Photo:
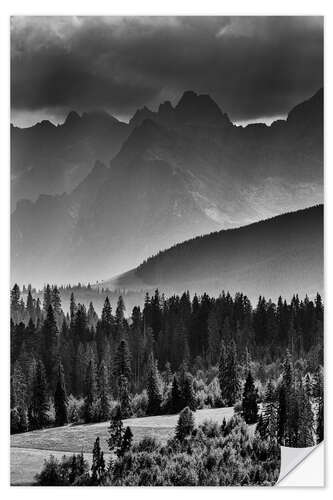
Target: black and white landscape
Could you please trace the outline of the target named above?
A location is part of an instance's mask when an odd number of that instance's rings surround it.
[[[272,485],[278,480],[280,465],[280,446],[310,447],[323,439],[323,19],[315,17],[114,17],[13,17],[11,29],[11,419],[11,484],[68,485]]]

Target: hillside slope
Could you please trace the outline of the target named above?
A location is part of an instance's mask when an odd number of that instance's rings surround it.
[[[280,294],[289,297],[294,293],[314,295],[317,291],[323,293],[323,206],[320,205],[303,210],[278,216],[264,221],[235,229],[220,231],[179,244],[143,262],[139,267],[103,284],[117,288],[132,289],[151,289],[157,287],[164,291],[181,291],[188,288],[191,292],[202,292],[219,293],[223,289],[233,292],[242,291],[255,301],[260,294],[276,299]]]

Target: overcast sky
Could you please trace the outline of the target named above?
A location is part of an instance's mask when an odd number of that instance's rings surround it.
[[[26,126],[46,118],[60,123],[71,109],[81,111],[104,108],[120,119],[128,120],[135,110],[145,105],[155,110],[159,103],[168,99],[175,103],[184,91],[189,89],[210,94],[233,121],[241,122],[256,121],[263,118],[267,121],[284,115],[297,103],[309,97],[323,85],[323,19],[319,17],[138,17],[131,18],[105,17],[13,17],[11,33],[11,79],[12,119],[17,125]]]

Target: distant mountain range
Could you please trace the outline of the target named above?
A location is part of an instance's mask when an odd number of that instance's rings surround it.
[[[156,113],[144,108],[138,111],[127,126],[104,113],[78,115],[71,112],[64,125],[56,127],[46,122],[24,130],[12,128],[12,152],[13,198],[39,198],[35,201],[20,199],[12,215],[12,280],[39,285],[47,281],[65,282],[99,280],[132,268],[151,255],[174,244],[201,234],[247,224],[286,212],[321,203],[323,198],[323,91],[319,90],[312,98],[292,109],[286,121],[276,121],[269,127],[263,124],[250,125],[245,128],[235,126],[209,96],[186,91],[175,108],[169,103],[162,104]],[[64,179],[69,179],[69,189],[63,194]],[[107,167],[106,160],[113,157]]]
[[[181,243],[150,258],[136,268],[111,280],[103,282],[103,287],[137,291],[158,289],[167,293],[182,292],[187,289],[192,293],[208,292],[214,295],[219,294],[223,290],[234,293],[241,291],[249,296],[254,301],[261,295],[275,299],[280,295],[289,299],[296,292],[302,297],[307,294],[313,296],[318,292],[323,293],[323,206],[320,205],[303,210],[279,216],[243,227],[216,232]]]
[[[83,113],[80,117],[76,112],[72,111],[63,124],[56,126],[45,120],[31,127],[21,129],[11,125],[11,197],[12,207],[15,208],[16,202],[23,198],[35,201],[42,194],[61,194],[65,192],[70,193],[86,176],[91,170],[96,159],[107,163],[117,153],[130,132],[129,126],[117,120],[109,114],[102,112]]]

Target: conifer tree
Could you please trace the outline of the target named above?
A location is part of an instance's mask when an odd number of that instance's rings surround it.
[[[108,371],[105,365],[104,361],[102,361],[99,370],[98,384],[100,403],[100,421],[104,421],[108,419],[110,413],[109,392]]]
[[[91,471],[92,472],[90,481],[91,485],[103,485],[105,481],[106,471],[105,467],[105,463],[103,451],[101,451],[100,443],[100,439],[101,438],[97,437],[94,444]]]
[[[47,394],[47,386],[45,374],[45,370],[42,362],[38,360],[35,367],[34,374],[32,382],[32,393],[31,400],[29,408],[29,429],[37,429],[45,427],[48,423],[49,419],[48,418],[49,404]]]
[[[91,422],[95,419],[94,410],[94,404],[96,400],[96,381],[95,364],[91,358],[88,365],[86,375],[85,391],[84,406],[84,417],[86,423]]]
[[[249,370],[244,387],[242,403],[242,415],[244,419],[247,424],[252,424],[257,422],[258,418],[258,406],[257,397],[258,399],[257,391],[254,385],[254,381],[251,373]]]
[[[193,412],[196,408],[196,404],[194,392],[193,387],[193,382],[192,377],[190,373],[186,373],[184,379],[182,386],[182,399],[183,403],[182,407],[186,407],[187,405]]]
[[[55,284],[52,288],[51,295],[51,302],[55,315],[60,315],[61,313],[61,300],[60,293],[57,286]]]
[[[48,283],[44,289],[43,300],[43,309],[46,314],[48,314],[49,308],[51,305],[52,307],[52,296],[51,289],[49,284]]]
[[[183,403],[181,391],[177,376],[175,375],[174,375],[172,384],[171,395],[171,411],[174,413],[178,413],[182,408]]]
[[[159,414],[162,401],[162,396],[160,387],[160,383],[158,371],[156,363],[152,354],[151,353],[148,372],[147,388],[148,398],[148,402],[147,413],[150,415],[155,415]]]
[[[39,296],[36,301],[36,320],[38,325],[38,322],[41,322],[42,318],[41,302],[40,301]]]
[[[43,324],[41,333],[42,337],[42,341],[41,350],[42,359],[45,369],[46,377],[50,388],[54,388],[55,364],[57,353],[58,331],[52,307],[50,304],[47,311],[47,316]]]
[[[216,310],[212,309],[209,313],[208,318],[208,349],[207,356],[208,362],[214,365],[217,363],[219,354],[220,340],[220,332],[217,317]]]
[[[278,430],[278,420],[277,407],[275,399],[274,388],[271,380],[269,380],[266,389],[263,404],[262,412],[264,423],[266,427],[267,433],[270,437],[276,437]]]
[[[70,298],[70,323],[71,329],[73,329],[75,316],[77,307],[75,301],[74,295],[72,291]]]
[[[286,391],[284,385],[281,385],[279,391],[278,414],[278,441],[281,445],[285,445],[286,430],[287,422],[287,404]]]
[[[116,406],[111,416],[110,425],[108,431],[109,437],[107,441],[109,449],[111,453],[115,453],[119,457],[121,454],[121,450],[124,432],[123,424],[122,419],[120,407]]]
[[[131,362],[129,349],[127,341],[124,339],[122,339],[119,344],[115,355],[114,362],[113,374],[115,378],[116,383],[119,384],[119,378],[121,375],[125,376],[129,381],[131,377]]]
[[[299,423],[298,428],[299,434],[297,442],[297,446],[306,447],[313,446],[314,444],[313,436],[314,432],[314,426],[312,409],[310,396],[305,387],[302,381],[300,381],[299,392],[299,405],[300,409],[299,414]]]
[[[119,391],[118,389],[120,403],[121,417],[125,419],[130,417],[132,412],[131,409],[131,401],[127,378],[123,375],[121,375],[119,379]]]
[[[27,378],[23,371],[21,364],[18,359],[14,364],[13,372],[11,376],[11,408],[14,408],[15,406],[25,408],[27,404],[28,397],[28,393]]]
[[[237,357],[237,351],[235,341],[231,339],[226,350],[224,344],[222,341],[221,346],[219,368],[219,380],[222,398],[226,401],[227,406],[231,406],[234,405],[239,395],[240,388],[239,371]]]
[[[30,321],[31,319],[34,323],[36,319],[34,304],[34,301],[31,293],[31,289],[29,289],[28,292],[26,303],[26,308]]]
[[[113,322],[112,310],[108,295],[105,299],[102,311],[101,320],[103,330],[106,335],[109,336],[111,335],[113,323]]]
[[[68,403],[65,384],[63,368],[61,362],[59,362],[58,367],[58,378],[54,398],[55,418],[55,422],[57,426],[62,426],[68,423],[68,419],[67,408]]]
[[[182,442],[185,438],[191,434],[194,428],[194,418],[192,413],[189,407],[185,407],[181,412],[179,416],[177,424],[175,433],[175,437],[180,441]]]
[[[125,318],[124,320],[125,305],[123,299],[124,298],[120,295],[118,299],[116,310],[115,323],[116,321],[116,340],[119,341],[122,337],[125,331]]]
[[[123,456],[130,451],[132,445],[133,435],[133,434],[130,427],[128,425],[125,429],[125,431],[122,440],[121,448],[120,452],[121,456]]]
[[[15,325],[19,322],[19,311],[20,293],[20,289],[16,282],[11,291],[11,317]]]
[[[225,399],[225,389],[224,391],[227,365],[227,355],[226,348],[223,338],[220,345],[219,364],[219,369],[218,376],[221,392],[222,398]]]
[[[282,378],[282,382],[285,388],[286,392],[290,391],[293,379],[293,371],[292,360],[291,355],[289,350],[287,349],[285,358],[283,364]]]
[[[92,301],[89,304],[87,316],[89,326],[95,328],[97,324],[98,320],[98,316],[96,312],[95,311]]]

